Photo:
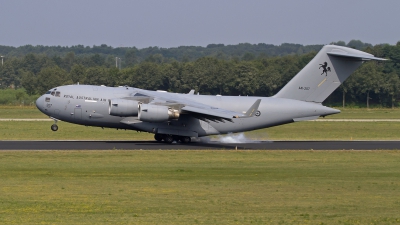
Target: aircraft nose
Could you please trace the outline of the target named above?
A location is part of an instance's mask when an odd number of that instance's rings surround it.
[[[44,104],[44,97],[43,95],[39,97],[36,101],[36,106],[39,110],[43,112]]]

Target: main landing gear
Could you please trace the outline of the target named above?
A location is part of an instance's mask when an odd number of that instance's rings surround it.
[[[191,141],[191,137],[183,136],[172,135],[164,134],[155,134],[154,137],[156,141],[160,142],[164,141],[165,143],[169,143],[169,144],[175,141],[178,142],[180,141],[182,143],[190,143]]]
[[[57,131],[58,130],[57,119],[51,118],[54,120],[54,124],[52,125],[51,126],[51,130],[53,131]]]

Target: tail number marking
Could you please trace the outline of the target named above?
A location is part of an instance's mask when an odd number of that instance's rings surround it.
[[[306,90],[306,91],[311,89],[309,88],[311,87],[299,87],[300,90]]]

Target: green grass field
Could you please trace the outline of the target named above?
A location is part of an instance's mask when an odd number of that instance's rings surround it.
[[[400,151],[125,151],[111,150],[107,151],[0,151],[0,224],[400,224],[400,172]],[[400,140],[400,122],[299,122],[245,133],[248,138],[263,140]],[[58,121],[59,132],[50,131],[51,122],[35,122],[1,121],[0,126],[0,140],[153,140],[153,134],[130,131],[80,126]],[[371,119],[399,119],[400,110],[382,109],[345,109],[344,113],[326,118]],[[0,108],[0,118],[48,118],[33,107],[4,107]]]
[[[49,118],[49,117],[39,111],[36,107],[37,106],[0,106],[0,118],[6,119],[4,118],[24,119],[44,119]]]
[[[400,151],[0,151],[0,224],[400,224],[400,163]]]

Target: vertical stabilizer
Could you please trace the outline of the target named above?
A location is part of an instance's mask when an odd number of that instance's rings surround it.
[[[371,60],[385,60],[364,52],[346,47],[331,45],[325,45],[320,51],[298,74],[273,97],[299,100],[304,101],[321,103],[353,73],[364,61]]]

